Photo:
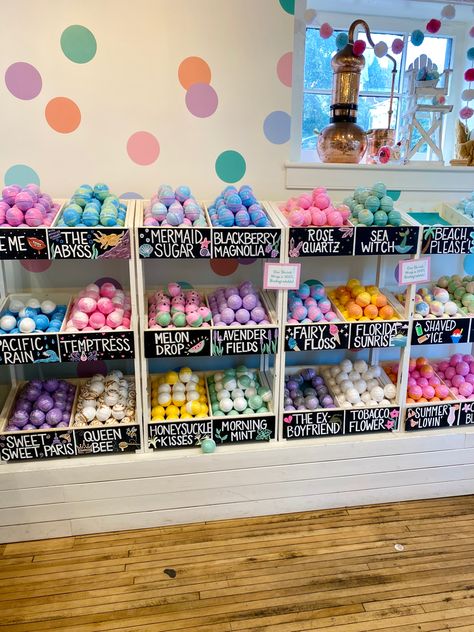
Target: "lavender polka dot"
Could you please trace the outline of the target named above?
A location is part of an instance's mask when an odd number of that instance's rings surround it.
[[[119,195],[120,199],[143,199],[143,196],[138,193],[134,192],[126,192]]]
[[[275,111],[266,116],[263,126],[264,134],[268,141],[274,144],[282,144],[288,142],[290,138],[291,119],[288,113],[281,111]]]
[[[17,98],[24,100],[30,100],[36,97],[40,93],[42,86],[42,79],[40,74],[36,68],[30,64],[25,62],[15,62],[7,68],[5,75],[5,82],[7,87],[11,94]]]
[[[195,116],[201,118],[205,118],[211,116],[216,111],[218,104],[218,98],[216,92],[210,85],[203,83],[197,83],[192,85],[191,85],[186,94],[185,101],[189,112]]]

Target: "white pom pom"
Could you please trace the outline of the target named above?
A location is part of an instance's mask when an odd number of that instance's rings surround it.
[[[441,16],[447,19],[451,20],[455,17],[456,13],[456,9],[454,5],[450,4],[449,4],[445,6],[444,6],[441,12]]]
[[[387,54],[388,50],[388,46],[387,45],[384,41],[381,41],[374,45],[374,52],[375,56],[379,58],[383,57]]]

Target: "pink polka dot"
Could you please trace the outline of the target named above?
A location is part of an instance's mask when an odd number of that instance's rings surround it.
[[[216,111],[218,104],[218,98],[216,92],[210,85],[203,83],[197,83],[192,85],[191,85],[186,94],[185,101],[188,109],[190,113],[197,117],[204,118],[211,116]]]
[[[290,87],[292,86],[292,74],[293,52],[287,52],[278,60],[277,67],[277,74],[279,79],[285,86]]]
[[[21,264],[28,272],[33,273],[42,273],[46,271],[51,267],[52,263],[50,260],[21,260]]]
[[[42,86],[42,79],[40,74],[36,68],[30,64],[25,62],[16,62],[8,67],[5,74],[5,82],[8,89],[15,97],[24,100],[30,100],[36,97],[40,93]]]
[[[158,141],[154,135],[145,131],[138,131],[131,135],[127,143],[127,152],[132,161],[143,166],[153,164],[157,159],[160,152],[160,146]]]

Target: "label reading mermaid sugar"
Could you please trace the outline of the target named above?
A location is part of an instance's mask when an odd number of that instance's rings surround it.
[[[144,227],[138,229],[139,257],[144,258],[185,259],[192,259],[209,258],[211,255],[211,233],[210,229],[200,228],[184,228],[178,227],[174,228],[160,227]]]
[[[170,357],[176,357],[211,356],[211,333],[209,329],[196,328],[196,329],[157,330],[144,332],[144,343],[145,357],[149,358]]]
[[[471,322],[470,318],[463,318],[453,319],[452,318],[441,318],[419,319],[414,321],[411,344],[416,345],[447,344],[454,344],[463,343],[468,341]]]
[[[447,428],[459,425],[459,411],[462,405],[458,403],[443,403],[439,404],[435,404],[411,406],[407,408],[405,418],[405,431],[411,431],[428,430],[442,428]]]
[[[0,364],[9,365],[33,363],[49,363],[60,362],[58,347],[58,339],[56,334],[43,334],[28,335],[24,334],[22,335],[4,335],[0,336]]]
[[[47,243],[46,229],[26,229],[18,228],[10,229],[0,228],[0,260],[27,259],[48,259],[49,255]]]
[[[474,252],[474,228],[466,226],[424,226],[422,238],[422,254],[468,254]]]
[[[347,227],[326,227],[290,228],[289,255],[290,258],[295,258],[303,256],[342,256],[352,255],[354,244],[354,228],[349,226]]]
[[[419,231],[419,227],[411,226],[390,227],[364,226],[357,226],[355,230],[355,255],[388,255],[415,254],[417,250]]]
[[[371,407],[369,408],[354,408],[345,410],[345,430],[344,434],[355,434],[385,432],[390,432],[398,429],[400,411],[400,407]]]
[[[257,441],[269,441],[275,438],[275,415],[266,415],[262,416],[233,418],[219,417],[214,418],[213,423],[213,428],[214,432],[213,437],[217,445],[228,443],[241,443]]]
[[[51,254],[51,259],[86,259],[90,260],[114,258],[123,259],[130,259],[130,234],[128,229],[110,228],[97,228],[91,229],[81,228],[71,229],[55,228],[49,230],[48,234]]]
[[[177,422],[160,422],[148,424],[148,447],[155,450],[164,449],[189,448],[197,446],[201,437],[212,437],[212,421],[208,420],[190,421],[184,420]]]
[[[212,355],[217,356],[246,354],[272,354],[276,353],[278,346],[278,327],[235,327],[227,328],[215,329],[212,334]]]
[[[294,411],[283,414],[283,438],[288,440],[341,435],[344,433],[344,411],[340,410],[331,410],[323,410],[304,412],[298,412]]]
[[[74,430],[77,454],[82,456],[85,455],[95,455],[115,453],[132,452],[137,450],[141,447],[140,438],[140,430],[138,425],[130,424],[122,424],[115,427],[78,428]]]
[[[279,257],[280,249],[281,231],[278,229],[269,229],[249,228],[245,229],[233,228],[224,229],[214,228],[212,232],[212,257],[217,259],[228,258],[275,258]]]
[[[405,347],[407,342],[408,325],[408,321],[374,321],[370,322],[356,322],[351,324],[351,331],[349,348],[354,349],[379,348],[396,347]]]
[[[59,347],[62,362],[76,362],[102,360],[129,359],[134,358],[135,349],[134,344],[133,332],[129,331],[111,331],[113,332],[95,333],[61,334],[59,337]]]
[[[339,323],[316,323],[304,325],[287,325],[285,328],[285,351],[297,351],[345,349],[349,348],[349,337],[350,325]]]
[[[76,453],[74,438],[71,432],[65,429],[54,431],[42,431],[23,433],[17,432],[0,435],[0,458],[4,461],[18,461],[31,460],[43,458],[49,458],[74,456]]]

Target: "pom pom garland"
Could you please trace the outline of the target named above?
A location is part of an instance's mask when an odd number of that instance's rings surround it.
[[[400,54],[403,50],[404,46],[404,42],[401,38],[397,38],[393,40],[391,48],[393,53],[396,54]]]
[[[467,82],[471,82],[474,81],[474,68],[470,68],[466,70],[464,74],[464,77]]]
[[[325,22],[320,27],[320,35],[323,39],[327,39],[331,37],[333,33],[333,28],[329,23]]]
[[[411,33],[410,40],[413,45],[414,46],[418,47],[419,46],[423,43],[424,39],[424,35],[422,31],[418,29],[416,29]]]
[[[465,106],[460,110],[459,115],[461,119],[465,120],[469,119],[473,116],[474,112],[474,111],[471,107]]]
[[[440,29],[441,27],[441,21],[437,19],[432,19],[426,24],[426,29],[429,33],[433,34],[437,33]]]
[[[441,17],[451,20],[455,18],[456,12],[455,6],[451,4],[447,4],[449,5],[444,6],[441,12]]]
[[[388,52],[388,48],[387,44],[383,41],[379,41],[375,46],[374,49],[374,53],[376,57],[380,58],[384,57],[387,53]]]
[[[468,60],[474,61],[474,47],[470,47],[472,48],[469,48],[466,54]]]
[[[340,32],[336,37],[336,44],[337,50],[340,50],[346,46],[348,42],[348,34],[344,32]]]
[[[356,56],[362,56],[366,48],[366,43],[362,40],[356,40],[353,45],[353,51]]]

